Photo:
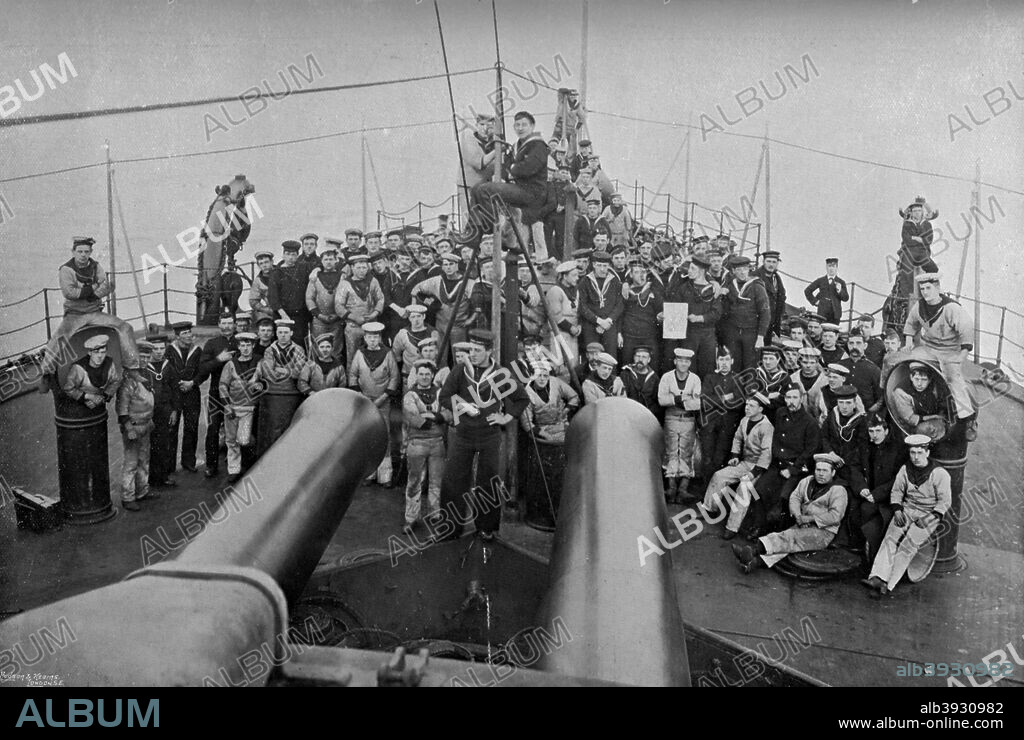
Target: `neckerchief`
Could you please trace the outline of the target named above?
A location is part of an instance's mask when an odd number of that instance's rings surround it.
[[[323,359],[318,355],[314,360],[321,371],[325,379],[330,372],[336,367],[338,363],[334,358],[330,357]]]
[[[469,384],[474,386],[476,393],[474,397],[479,399],[484,405],[489,405],[494,400],[493,387],[489,381],[496,373],[500,368],[492,357],[489,364],[483,368],[470,364],[462,365],[462,370]]]
[[[294,343],[289,344],[286,348],[282,349],[280,344],[275,342],[271,345],[270,350],[273,354],[276,362],[283,365],[287,365],[292,362],[295,354],[296,346]]]
[[[461,281],[461,277],[457,272],[455,278],[448,278],[444,275],[439,276],[439,292],[441,301],[447,305],[453,304]]]
[[[147,368],[153,379],[157,381],[163,381],[163,373],[170,360],[164,359],[157,370],[156,365],[153,361]]]
[[[906,464],[907,477],[910,484],[919,488],[930,478],[932,472],[937,466],[930,458],[925,467],[919,468],[910,463]]]
[[[731,282],[736,290],[738,300],[752,300],[752,298],[745,296],[747,288],[757,281],[753,278],[750,278],[746,281],[741,286],[734,275]]]
[[[90,283],[95,281],[98,264],[96,261],[90,258],[85,268],[79,268],[73,258],[63,266],[71,268],[74,272],[79,282],[85,284]]]
[[[613,373],[607,379],[603,379],[595,373],[590,376],[589,380],[596,385],[607,396],[612,396],[614,389],[614,382],[616,377]]]
[[[846,442],[850,442],[854,436],[856,423],[864,414],[860,411],[855,411],[844,424],[842,421],[837,405],[833,410],[834,420],[836,424],[839,435],[842,440]]]
[[[829,491],[834,484],[830,482],[826,484],[820,484],[812,477],[807,489],[807,501],[809,502],[819,498]]]
[[[102,390],[105,384],[112,362],[111,357],[105,357],[103,361],[99,367],[92,366],[87,355],[76,363],[84,369],[91,384],[96,388]]]
[[[634,285],[630,285],[629,292],[631,297],[635,299],[636,303],[642,308],[646,308],[650,303],[653,295],[650,283],[644,283],[638,290]]]
[[[235,372],[242,378],[246,379],[254,373],[260,359],[254,354],[249,360],[242,360],[241,357],[234,357],[231,361],[234,365]]]
[[[336,289],[341,279],[341,275],[340,271],[336,269],[331,271],[323,270],[323,269],[318,272],[317,278],[328,292],[333,293]]]
[[[546,404],[549,403],[551,388],[550,380],[547,385],[542,388],[533,383],[528,386],[533,393],[542,404]]]
[[[627,365],[624,369],[629,371],[636,378],[645,380],[654,373],[649,367],[645,368],[645,372],[641,375],[636,365]]]
[[[353,290],[362,302],[366,303],[368,300],[372,278],[369,274],[363,280],[357,280],[351,277],[348,281]]]
[[[438,395],[440,389],[432,385],[432,386],[425,389],[415,386],[412,389],[427,408],[427,410],[435,412],[439,410],[438,403]]]
[[[558,285],[561,289],[569,301],[570,305],[574,311],[577,307],[578,297],[578,286],[571,286],[563,282],[559,281]]]
[[[371,350],[364,345],[361,350],[366,361],[371,371],[376,370],[384,361],[389,352],[389,348],[382,346],[375,350]]]
[[[923,298],[919,299],[918,305],[919,309],[919,314],[923,322],[930,327],[942,313],[942,309],[948,304],[957,303],[945,294],[941,294],[939,303],[932,305],[928,304]]]
[[[614,217],[618,217],[622,212],[625,206],[621,206],[610,205],[610,211]]]
[[[606,302],[607,292],[613,277],[612,275],[606,275],[603,286],[600,286],[594,273],[590,273],[587,277],[593,284],[599,295],[598,299],[600,308],[605,308]]]

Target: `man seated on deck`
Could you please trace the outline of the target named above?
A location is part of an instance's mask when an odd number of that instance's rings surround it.
[[[599,352],[593,361],[591,374],[583,380],[581,386],[584,404],[591,404],[608,397],[625,396],[625,390],[622,379],[613,373],[618,361],[608,353]]]
[[[72,258],[58,269],[59,286],[65,299],[63,319],[44,349],[40,372],[42,377],[40,390],[45,393],[51,388],[50,376],[56,373],[62,363],[73,361],[73,357],[65,357],[63,345],[79,330],[86,327],[112,327],[117,331],[120,345],[122,369],[138,369],[139,364],[133,331],[129,324],[115,316],[104,313],[102,299],[113,291],[113,286],[100,264],[91,258],[95,241],[90,237],[73,237]]]
[[[850,517],[854,530],[858,529],[867,545],[865,567],[869,567],[877,553],[884,534],[893,516],[890,498],[893,483],[899,470],[906,463],[907,453],[903,442],[890,433],[890,427],[886,414],[874,414],[868,419],[867,427],[870,444],[865,447],[862,458],[862,465],[865,476],[865,486],[859,491],[851,490],[850,495],[859,494],[859,501],[853,499],[850,503]]]
[[[774,430],[771,423],[763,413],[770,405],[767,398],[761,392],[755,392],[745,402],[745,418],[741,420],[734,437],[732,447],[732,457],[726,466],[713,475],[705,493],[701,506],[714,517],[719,516],[723,497],[732,502],[733,507],[722,536],[724,540],[735,537],[749,504],[749,500],[744,501],[744,492],[738,497],[731,487],[740,484],[743,491],[747,490],[745,484],[752,484],[770,465]]]
[[[928,436],[915,434],[905,438],[911,463],[901,467],[892,486],[891,503],[894,514],[874,561],[869,578],[861,582],[884,595],[893,590],[919,549],[933,534],[952,504],[951,481],[949,473],[930,459],[931,440]]]
[[[973,347],[974,326],[968,311],[947,295],[940,292],[941,275],[935,272],[918,274],[915,279],[921,294],[920,300],[911,302],[903,332],[906,339],[906,347],[914,358],[936,360],[955,400],[957,417],[964,426],[967,442],[977,438],[977,412],[968,391],[962,370],[962,364]]]
[[[513,128],[519,139],[514,145],[509,146],[504,171],[510,176],[511,182],[482,182],[471,188],[473,230],[468,235],[468,244],[478,245],[484,233],[491,232],[498,219],[491,198],[496,198],[506,206],[539,209],[545,199],[547,190],[547,171],[548,147],[541,135],[534,131],[536,123],[533,115],[526,111],[520,111],[514,115]]]
[[[846,513],[848,498],[846,489],[835,481],[835,473],[844,464],[842,458],[832,453],[823,453],[814,455],[815,467],[814,475],[803,479],[790,496],[789,510],[797,524],[783,531],[762,536],[752,545],[733,544],[732,549],[742,566],[743,572],[748,574],[764,565],[770,568],[791,553],[823,550],[831,544]]]
[[[788,505],[790,494],[807,474],[814,454],[818,451],[820,443],[820,430],[817,422],[804,408],[802,387],[798,384],[791,384],[784,389],[784,407],[777,411],[773,419],[772,458],[770,467],[759,477],[754,485],[756,500],[748,503],[750,510],[745,525],[755,538],[769,528],[778,528],[777,523],[783,519],[780,515]],[[742,519],[737,511],[737,518]]]

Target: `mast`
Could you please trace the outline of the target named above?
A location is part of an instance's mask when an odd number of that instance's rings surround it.
[[[764,147],[765,151],[765,198],[764,251],[769,251],[771,247],[770,234],[771,236],[771,191],[770,184],[771,180],[770,176],[771,172],[770,167],[770,142],[768,134],[768,126],[766,122]]]
[[[586,95],[587,81],[588,30],[588,0],[583,0],[582,5],[581,55],[580,78],[580,107],[585,110],[587,99]]]
[[[361,167],[362,189],[362,228],[365,232],[369,227],[367,180],[366,155],[367,151],[367,146],[365,132],[365,124],[361,139]]]
[[[116,269],[114,232],[112,181],[113,175],[109,141],[105,139],[107,188],[108,232],[109,264],[109,279],[114,287],[108,295],[108,310],[111,315],[116,315]]]
[[[974,341],[974,364],[980,363],[981,315],[981,258],[980,221],[975,231],[975,259],[974,272],[975,294],[974,325],[975,334]],[[976,167],[975,186],[973,192],[973,200],[975,219],[980,212],[980,160],[976,160]]]
[[[741,241],[739,246],[740,254],[744,253],[750,223],[749,219],[752,214],[753,209],[753,205],[755,201],[763,167],[765,163],[767,142],[764,142],[760,155],[750,198],[751,211],[749,213],[744,209],[743,217],[744,221],[744,227]]]

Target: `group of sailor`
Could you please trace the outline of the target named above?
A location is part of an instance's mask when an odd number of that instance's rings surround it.
[[[674,239],[638,230],[619,196],[612,192],[605,214],[590,212],[571,260],[548,256],[548,246],[533,238],[537,273],[524,255],[519,257],[519,330],[514,393],[496,394],[493,382],[498,373],[490,327],[492,292],[503,288],[503,264],[492,264],[486,234],[455,235],[444,220],[433,235],[410,229],[367,233],[353,227],[321,249],[317,233],[283,242],[280,262],[268,250],[255,254],[258,270],[249,293],[249,312],[221,316],[217,335],[196,348],[190,322],[180,322],[136,344],[114,318],[122,343],[123,383],[102,374],[99,345],[68,375],[63,390],[92,405],[117,397],[126,451],[121,500],[130,511],[157,486],[172,485],[182,425],[180,467],[195,472],[202,384],[208,380],[205,476],[217,476],[222,426],[232,482],[283,434],[304,397],[331,387],[352,387],[373,400],[387,420],[393,404],[403,416],[400,455],[408,471],[404,525],[409,531],[421,517],[420,496],[426,488],[428,520],[471,489],[475,459],[477,482],[497,477],[499,429],[517,419],[532,440],[558,446],[575,409],[610,396],[624,396],[646,406],[664,424],[666,499],[713,510],[731,507],[723,537],[731,540],[744,524],[754,544],[734,547],[745,569],[840,540],[857,547],[866,542],[873,587],[891,588],[901,560],[887,553],[886,544],[932,530],[949,506],[948,475],[928,462],[928,447],[952,428],[970,441],[976,433],[976,415],[961,369],[974,333],[967,311],[940,290],[941,275],[923,271],[914,278],[921,297],[910,305],[905,325],[876,336],[873,316],[865,314],[844,334],[838,324],[849,293],[835,257],[825,259],[825,273],[803,291],[812,308],[788,317],[778,251],[762,252],[756,269],[728,235]],[[470,200],[492,195],[528,210],[542,185],[537,168],[547,150],[528,114],[515,117],[519,142],[508,151],[512,183],[474,182]],[[92,239],[75,238],[73,260],[60,268],[69,332],[93,321],[109,285],[91,254]],[[906,359],[918,360],[893,392],[892,408],[886,407],[886,381],[893,368]],[[474,506],[477,529],[490,534],[498,528],[500,511]],[[390,450],[374,477],[385,487],[394,479]],[[683,315],[669,333],[665,313],[681,306]],[[897,428],[914,431],[900,444]],[[595,174],[588,157],[581,174]]]

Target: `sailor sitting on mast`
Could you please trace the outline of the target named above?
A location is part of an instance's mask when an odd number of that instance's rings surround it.
[[[139,363],[133,331],[128,323],[103,311],[102,299],[114,290],[113,283],[98,262],[91,257],[95,240],[90,237],[73,237],[72,258],[58,269],[59,286],[65,299],[65,316],[44,350],[41,368],[42,381],[41,391],[45,393],[50,387],[49,375],[57,372],[62,362],[70,362],[77,358],[64,356],[62,346],[80,329],[92,326],[113,327],[118,333],[121,355],[121,365],[124,370],[139,368]]]
[[[935,272],[918,274],[915,279],[920,291],[921,299],[911,304],[903,331],[906,341],[906,349],[911,350],[911,356],[920,359],[931,359],[938,362],[956,404],[958,418],[966,425],[965,434],[967,441],[973,441],[977,435],[977,416],[962,373],[962,363],[973,348],[972,337],[974,329],[970,315],[962,306],[947,295],[940,293],[941,274]]]
[[[490,231],[497,220],[491,198],[496,198],[507,206],[524,207],[539,209],[545,199],[547,184],[547,171],[548,147],[541,135],[534,131],[536,123],[533,115],[526,111],[521,111],[515,114],[513,128],[519,139],[513,146],[500,141],[507,149],[505,170],[512,177],[510,182],[484,182],[471,187],[473,210],[467,242],[477,246],[484,233]]]

